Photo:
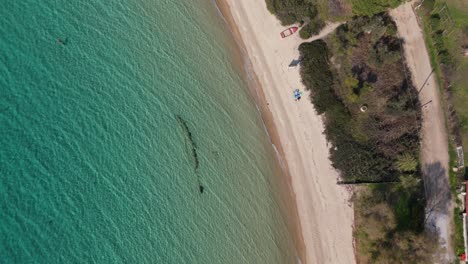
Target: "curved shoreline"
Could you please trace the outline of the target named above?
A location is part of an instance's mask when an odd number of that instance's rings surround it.
[[[304,89],[297,69],[284,71],[288,62],[298,56],[297,48],[302,41],[296,34],[282,41],[277,33],[284,29],[268,11],[264,1],[232,0],[216,0],[218,6],[230,28],[237,43],[251,65],[256,95],[261,114],[273,143],[277,148],[285,167],[284,173],[288,183],[287,190],[291,196],[288,220],[292,221],[295,245],[302,263],[351,263],[355,262],[352,232],[354,213],[349,201],[350,195],[345,188],[335,184],[339,174],[332,168],[328,155],[328,146],[323,131],[323,123],[321,117],[316,114],[311,103],[306,100],[295,102],[289,92],[292,87]],[[331,31],[338,25],[332,25],[323,31]]]
[[[285,185],[281,190],[283,193],[279,196],[286,201],[288,208],[284,208],[287,214],[288,226],[293,235],[293,239],[295,244],[296,253],[301,260],[305,260],[305,247],[303,235],[299,218],[297,204],[295,200],[294,190],[292,186],[292,181],[287,162],[277,129],[274,122],[272,112],[268,109],[268,105],[264,91],[254,69],[249,57],[246,46],[232,15],[230,8],[226,0],[214,0],[216,5],[227,25],[237,46],[239,54],[242,58],[243,64],[241,66],[245,72],[250,90],[253,95],[265,127],[276,154],[280,166],[282,170],[282,179],[278,179]]]

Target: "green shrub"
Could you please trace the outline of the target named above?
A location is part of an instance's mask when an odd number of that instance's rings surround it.
[[[440,29],[440,19],[441,19],[439,14],[432,14],[430,17],[430,23],[432,31],[434,32]]]
[[[401,55],[400,48],[399,39],[393,36],[384,35],[381,39],[377,40],[377,41],[369,51],[368,54],[368,62],[372,67],[376,67],[378,68],[382,67],[386,64],[391,64],[398,63],[401,59]]]
[[[449,64],[452,60],[452,58],[450,53],[446,47],[443,32],[442,30],[439,30],[432,34],[433,42],[434,46],[437,51],[438,56],[440,63],[447,64]]]
[[[386,34],[390,36],[396,37],[397,35],[397,27],[395,23],[390,23],[387,27]]]
[[[275,0],[266,0],[267,9],[268,9],[270,13],[274,14],[276,13]]]
[[[322,20],[318,19],[311,20],[308,24],[301,28],[299,34],[302,39],[307,39],[315,35],[319,34],[320,30],[325,26],[325,24]]]
[[[301,74],[302,80],[308,90],[311,90],[313,95],[312,100],[316,109],[319,114],[324,113],[328,107],[338,103],[336,98],[333,93],[333,75],[330,69],[327,45],[323,40],[317,40],[310,43],[302,43],[299,47],[301,63]]]
[[[441,63],[447,65],[451,63],[452,59],[450,52],[449,53],[448,49],[444,49],[440,51],[439,51],[438,55]]]
[[[341,44],[341,48],[345,50],[349,47],[355,47],[357,44],[357,36],[359,32],[355,31],[355,26],[353,23],[354,19],[353,21],[349,22],[338,27],[336,31],[336,36],[339,40]]]
[[[354,76],[347,76],[344,81],[343,84],[347,89],[348,90],[352,91],[354,89],[358,86],[359,82]]]
[[[399,170],[403,172],[413,172],[417,170],[417,167],[418,163],[416,158],[412,155],[408,153],[404,153],[406,154],[400,155],[397,158],[396,164]]]
[[[399,188],[400,188],[406,192],[410,192],[409,193],[413,191],[417,188],[421,186],[421,179],[411,174],[404,174],[399,177],[400,182],[399,184]]]
[[[306,26],[302,28],[301,28],[299,32],[299,36],[303,39],[308,39],[312,36],[309,30],[306,29],[307,26]]]
[[[356,16],[357,15],[371,16],[382,12],[389,8],[393,8],[398,6],[398,5],[402,3],[402,0],[351,0],[353,12]]]
[[[376,181],[392,180],[391,161],[377,153],[376,149],[368,145],[363,145],[352,140],[351,136],[347,136],[348,139],[342,138],[336,143],[336,149],[331,149],[331,159],[333,162],[333,166],[341,171],[344,179],[348,181]],[[325,131],[330,132],[329,126]]]
[[[359,94],[362,96],[364,96],[374,91],[374,87],[370,84],[368,82],[364,82],[362,86],[359,90]]]
[[[290,25],[294,23],[309,19],[314,19],[318,14],[316,6],[312,2],[303,0],[266,0],[267,8],[273,15],[274,13],[283,25]]]

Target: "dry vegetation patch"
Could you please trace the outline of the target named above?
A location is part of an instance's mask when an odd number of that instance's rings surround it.
[[[397,203],[406,197],[400,198],[401,186],[395,185],[383,184],[378,186],[360,187],[356,189],[356,194],[354,198],[355,210],[355,226],[354,235],[357,241],[357,253],[358,263],[433,263],[434,259],[431,253],[436,252],[437,236],[423,231],[415,232],[401,229],[393,207],[389,204],[389,200],[395,200]]]

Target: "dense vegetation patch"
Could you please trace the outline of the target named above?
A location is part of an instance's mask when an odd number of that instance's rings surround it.
[[[362,263],[404,263],[421,262],[426,259],[428,236],[424,231],[424,215],[425,203],[419,164],[419,136],[421,124],[421,109],[416,90],[412,85],[411,78],[406,72],[400,41],[396,35],[396,25],[386,13],[371,17],[357,17],[338,28],[335,33],[327,39],[301,44],[299,48],[301,56],[301,77],[307,89],[311,91],[311,99],[317,112],[325,115],[325,133],[331,145],[330,152],[333,166],[338,169],[344,182],[351,183],[370,183],[377,184],[367,190],[366,195],[358,195],[355,202],[357,223],[355,233],[358,243],[359,257]]]
[[[401,0],[351,0],[352,4],[353,13],[357,15],[371,16],[382,12],[386,11],[386,9],[396,7],[404,1]]]
[[[341,171],[343,179],[347,181],[360,182],[397,181],[402,174],[417,173],[417,165],[411,172],[403,167],[402,157],[412,161],[418,160],[420,119],[420,105],[417,99],[417,92],[405,75],[402,59],[400,55],[400,43],[396,35],[395,25],[388,16],[381,15],[371,18],[359,17],[338,28],[335,35],[328,40],[328,44],[321,40],[303,44],[299,47],[302,61],[301,73],[304,84],[312,91],[312,101],[318,113],[326,113],[326,132],[328,139],[333,145],[331,152],[331,158],[335,167]],[[333,66],[330,60],[334,61]]]
[[[303,21],[306,19],[311,19],[317,17],[317,9],[314,3],[309,1],[301,0],[266,0],[267,7],[270,12],[276,15],[283,25],[289,25],[298,22]]]
[[[303,39],[307,39],[313,36],[313,35],[317,35],[324,26],[325,26],[325,22],[319,19],[317,19],[312,22],[309,23],[302,27],[300,31],[299,32],[301,38]]]
[[[434,263],[431,254],[437,250],[437,235],[426,233],[420,233],[423,228],[420,224],[412,226],[415,222],[408,218],[416,209],[417,214],[425,215],[422,207],[417,205],[421,203],[410,192],[406,191],[406,186],[402,183],[397,185],[383,184],[370,187],[359,188],[356,194],[354,203],[355,207],[355,228],[354,235],[357,241],[357,252],[359,263]],[[405,218],[402,219],[400,214],[404,214]]]
[[[300,31],[300,36],[303,38],[307,38],[318,33],[322,29],[325,24],[318,16],[317,6],[315,1],[305,0],[266,0],[268,10],[275,15],[280,20],[283,25],[290,25],[295,23],[299,23],[303,26]]]

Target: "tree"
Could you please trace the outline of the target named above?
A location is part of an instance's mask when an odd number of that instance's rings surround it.
[[[302,81],[308,90],[311,90],[313,95],[312,100],[316,109],[319,114],[323,113],[332,106],[338,103],[333,91],[333,75],[329,63],[329,51],[326,43],[322,40],[318,40],[308,43],[302,43],[299,47],[301,62],[301,68],[300,70]]]
[[[409,191],[413,190],[417,187],[418,187],[421,181],[421,179],[417,178],[413,175],[409,174],[404,174],[399,177],[400,181],[400,185],[404,190]]]
[[[352,0],[352,5],[353,13],[356,15],[372,16],[374,15],[382,12],[389,8],[393,8],[398,6],[402,1],[403,0]]]
[[[266,0],[267,7],[270,12],[276,15],[283,25],[288,25],[310,19],[314,19],[318,14],[316,6],[312,2],[308,1],[300,0]]]
[[[404,153],[406,154],[400,155],[397,158],[396,164],[399,170],[403,172],[412,172],[416,171],[418,163],[415,157],[412,155],[408,153]]]
[[[300,32],[299,33],[301,38],[303,39],[307,39],[313,36],[313,35],[317,35],[320,31],[325,25],[325,24],[322,20],[318,19],[311,20],[308,24],[301,28]]]

